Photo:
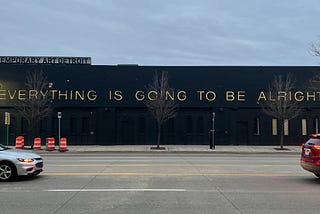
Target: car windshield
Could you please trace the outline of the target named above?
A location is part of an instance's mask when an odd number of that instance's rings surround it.
[[[313,145],[320,145],[320,139],[314,138],[309,139],[306,143],[306,144]]]
[[[1,144],[0,145],[0,151],[8,150],[9,148]]]

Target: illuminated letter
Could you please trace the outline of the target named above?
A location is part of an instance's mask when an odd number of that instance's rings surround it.
[[[303,101],[304,98],[303,93],[304,92],[298,91],[294,93],[294,96],[295,100],[299,102]]]
[[[152,101],[156,100],[158,96],[157,97],[158,93],[155,91],[151,91],[149,92],[148,93],[148,99]],[[155,96],[153,99],[151,96],[151,94],[154,94]]]
[[[6,100],[6,93],[5,92],[7,91],[3,90],[0,90],[0,100]]]
[[[208,91],[207,93],[206,91],[206,100],[210,101],[214,101],[216,98],[216,93],[212,91]]]
[[[48,90],[44,91],[46,92],[44,94],[42,90],[40,90],[40,94],[42,95],[43,99],[45,98],[48,93]]]
[[[68,92],[66,89],[65,93],[63,93],[59,90],[58,94],[58,98],[60,101],[60,97],[65,97],[65,100],[68,100]]]
[[[96,100],[97,98],[97,96],[96,91],[92,90],[90,90],[89,92],[88,90],[87,96],[90,101]]]
[[[37,98],[38,92],[37,90],[29,90],[29,99],[32,99],[32,97],[35,97],[35,99],[39,99]]]
[[[262,90],[259,95],[258,100],[259,102],[262,98],[265,102],[267,99],[265,94]]]
[[[202,99],[204,91],[197,91],[197,92],[199,95],[199,100],[202,101]]]
[[[234,101],[235,98],[234,93],[233,91],[226,91],[226,101]]]
[[[84,92],[82,89],[81,94],[78,90],[74,91],[76,92],[75,95],[75,100],[78,100],[78,96],[81,100],[84,100]]]
[[[19,90],[18,93],[18,99],[21,100],[26,100],[26,90]]]
[[[312,101],[316,101],[316,94],[314,91],[311,95],[307,90],[307,101],[309,101],[310,96],[312,99]]]
[[[286,102],[287,93],[284,91],[278,91],[278,97],[277,99],[279,102],[282,97],[284,102],[285,100]]]
[[[272,93],[273,92],[269,91],[269,100],[272,101],[277,101],[273,98],[272,97]]]
[[[13,94],[11,94],[10,90],[8,90],[8,94],[11,100],[13,100],[15,97],[17,90],[14,90]]]
[[[50,90],[50,91],[52,95],[52,98],[54,101],[55,97],[55,93],[57,93],[57,90]]]
[[[114,92],[116,93],[115,94],[114,99],[118,101],[122,100],[123,99],[122,92],[123,91],[118,90]]]
[[[179,101],[185,101],[187,98],[186,92],[184,91],[180,91],[177,93],[177,97]]]
[[[173,89],[171,93],[172,93],[171,95],[169,91],[166,91],[166,94],[165,99],[168,100],[168,96],[173,102],[174,100],[174,93]]]
[[[245,101],[245,91],[238,91],[237,96],[238,94],[238,101]]]
[[[145,96],[143,91],[136,91],[135,96],[136,100],[141,101],[145,99]]]

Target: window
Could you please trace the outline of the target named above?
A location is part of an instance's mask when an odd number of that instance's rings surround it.
[[[254,134],[256,135],[260,135],[260,118],[258,117],[254,119]]]
[[[314,133],[319,133],[319,118],[315,118],[314,123]]]
[[[272,119],[272,135],[277,135],[278,134],[277,131],[277,119],[273,118],[275,119]]]
[[[302,135],[305,136],[307,135],[307,120],[306,119],[302,119],[301,121],[302,129]]]
[[[289,135],[289,123],[288,119],[285,119],[284,122],[284,135],[287,136]]]

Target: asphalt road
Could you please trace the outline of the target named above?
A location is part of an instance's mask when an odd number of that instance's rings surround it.
[[[56,153],[52,154],[44,154],[45,170],[41,175],[35,178],[21,178],[16,181],[8,183],[0,183],[0,214],[7,214],[53,214],[92,213],[96,214],[129,213],[143,214],[164,213],[192,214],[201,213],[233,214],[237,213],[268,214],[295,214],[318,214],[320,209],[320,179],[302,169],[299,164],[299,155],[226,154],[194,154],[172,153],[89,153],[85,154]]]

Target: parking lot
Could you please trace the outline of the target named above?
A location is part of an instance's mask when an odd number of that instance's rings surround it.
[[[250,154],[172,153],[98,152],[88,152],[86,153],[60,153],[42,154],[45,164],[45,171],[39,176],[35,178],[21,178],[11,183],[0,183],[0,201],[1,213],[8,214],[23,213],[27,214],[98,213],[188,213],[253,213],[278,213],[319,213],[319,209],[320,179],[302,169],[299,164],[299,154]]]

